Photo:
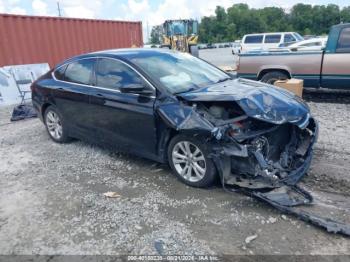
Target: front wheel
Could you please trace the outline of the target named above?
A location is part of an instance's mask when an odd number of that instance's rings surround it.
[[[176,135],[171,141],[168,148],[168,157],[169,163],[172,169],[175,174],[181,181],[190,186],[197,187],[208,187],[213,183],[217,176],[216,170],[213,161],[208,156],[210,153],[210,149],[207,147],[205,142],[193,137],[182,135]]]

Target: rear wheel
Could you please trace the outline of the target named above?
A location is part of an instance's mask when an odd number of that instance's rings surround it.
[[[271,71],[273,72],[266,73],[261,79],[261,81],[272,85],[278,80],[284,80],[289,78],[287,74],[280,71]]]
[[[68,133],[64,124],[64,121],[62,116],[59,112],[56,107],[52,106],[49,106],[46,110],[44,116],[44,122],[47,130],[52,140],[53,140],[58,143],[64,143],[69,141]]]
[[[161,45],[160,48],[169,49],[171,49],[171,46],[169,45]]]
[[[199,50],[197,45],[192,45],[188,48],[190,49],[190,53],[194,56],[198,58],[199,56]]]
[[[168,149],[168,157],[169,163],[173,171],[178,178],[183,182],[188,185],[196,187],[208,187],[213,183],[217,176],[215,167],[213,161],[208,157],[210,150],[202,140],[193,137],[182,135],[178,135],[173,138],[170,143]]]

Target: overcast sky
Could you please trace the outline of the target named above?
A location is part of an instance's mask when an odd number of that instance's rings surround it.
[[[144,30],[144,36],[146,36],[148,23],[150,32],[152,25],[161,24],[165,19],[186,18],[193,18],[200,19],[200,17],[213,14],[217,5],[228,7],[235,3],[247,3],[251,7],[258,8],[268,6],[274,6],[281,7],[287,10],[293,5],[299,2],[307,4],[327,4],[332,3],[337,4],[342,7],[350,4],[350,0],[304,0],[300,1],[282,0],[250,0],[246,1],[226,0],[133,0],[59,0],[63,16],[70,17],[111,19],[143,21]],[[18,14],[55,16],[58,14],[57,7],[57,0],[0,0],[0,13],[9,13]]]

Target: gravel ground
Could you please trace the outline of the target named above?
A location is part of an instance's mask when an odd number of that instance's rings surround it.
[[[250,198],[237,193],[230,194],[217,187],[205,190],[186,187],[172,175],[168,167],[147,160],[113,152],[78,141],[62,145],[51,141],[42,123],[37,118],[9,124],[11,108],[0,108],[0,123],[0,254],[205,254],[350,254],[350,243],[348,238],[327,233],[292,217],[286,216],[271,208]],[[304,180],[304,185],[315,195],[318,208],[314,208],[315,212],[350,223],[349,202],[350,137],[347,124],[350,114],[350,104],[308,103],[320,122],[320,136],[309,177]],[[121,197],[110,199],[102,195],[109,191],[117,192]],[[257,238],[247,245],[245,238],[257,234]]]

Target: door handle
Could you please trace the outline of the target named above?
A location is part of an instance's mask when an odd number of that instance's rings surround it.
[[[97,93],[96,96],[101,98],[105,98],[105,96],[103,94]]]

